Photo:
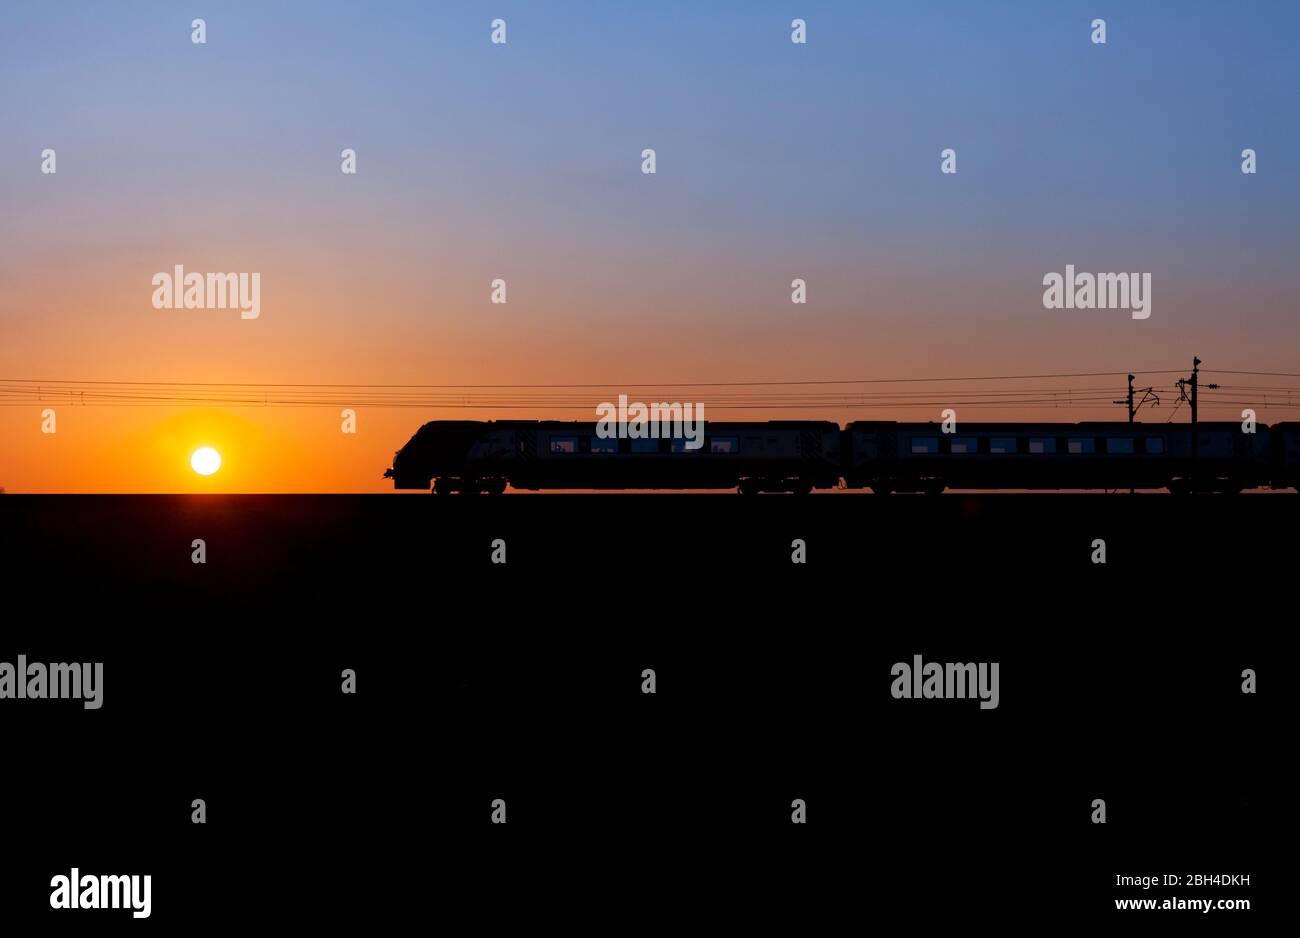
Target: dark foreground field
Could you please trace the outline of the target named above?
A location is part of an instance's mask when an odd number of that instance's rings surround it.
[[[0,544],[6,577],[0,661],[104,661],[104,706],[90,711],[71,701],[0,700],[8,842],[0,878],[0,910],[17,920],[47,915],[50,877],[77,864],[84,872],[153,874],[153,916],[120,925],[176,934],[198,923],[357,923],[373,934],[457,910],[491,926],[562,921],[578,930],[774,924],[787,914],[807,934],[880,923],[1009,922],[1175,918],[1200,912],[1116,912],[1114,899],[1171,895],[1253,899],[1252,912],[1209,912],[1234,930],[1265,914],[1289,732],[1280,717],[1300,506],[1298,496],[828,496],[470,496],[0,497]],[[923,661],[1000,663],[1000,701],[893,699],[891,665]],[[1251,887],[1117,889],[1116,874],[1251,874]],[[190,824],[191,799],[206,799],[208,823]],[[494,798],[507,800],[508,824],[490,823]],[[1242,670],[1258,672],[1259,694],[1242,694]],[[789,822],[794,798],[806,800],[808,824]],[[357,694],[340,693],[342,670],[357,672]],[[1107,801],[1107,824],[1089,822],[1096,798]],[[640,692],[645,668],[656,670],[657,693]],[[793,540],[804,541],[807,563],[791,563]],[[204,541],[206,563],[192,563],[195,539]],[[493,563],[494,539],[504,540],[505,564]]]
[[[824,572],[850,573],[858,589],[882,577],[894,585],[1007,575],[1032,568],[1039,576],[1085,576],[1079,587],[1116,572],[1168,571],[1168,589],[1189,585],[1177,574],[1293,570],[1300,496],[1280,493],[1234,496],[1057,494],[908,496],[836,495],[791,496],[570,494],[485,496],[370,495],[246,496],[0,496],[1,543],[11,562],[39,573],[54,564],[60,576],[74,564],[77,576],[207,594],[215,600],[267,599],[293,586],[347,585],[369,604],[402,597],[398,572],[435,583],[442,576],[486,571],[558,575],[574,590],[640,582],[662,594],[668,579],[702,584],[758,572],[814,578]],[[791,565],[792,540],[806,542],[807,564]],[[206,541],[206,564],[191,563],[194,538]],[[506,541],[506,567],[492,562],[494,539]],[[1095,539],[1106,541],[1106,565],[1093,563]]]

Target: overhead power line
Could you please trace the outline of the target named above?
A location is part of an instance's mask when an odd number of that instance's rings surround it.
[[[463,410],[590,412],[598,400],[615,401],[619,393],[632,393],[644,400],[660,399],[657,392],[672,392],[675,400],[694,395],[715,411],[795,410],[854,411],[953,407],[983,409],[1102,412],[1113,402],[1119,380],[1126,375],[1182,375],[1182,369],[1152,369],[1144,371],[1110,371],[918,378],[858,378],[839,381],[811,380],[581,384],[383,384],[129,381],[0,379],[0,406],[28,406],[40,402],[93,406],[364,407]],[[1269,384],[1255,385],[1199,385],[1202,406],[1223,408],[1241,406],[1289,408],[1300,405],[1300,388]],[[1180,384],[1163,379],[1143,389],[1153,393],[1154,407],[1162,394],[1172,399]],[[1061,383],[1081,379],[1114,378],[1116,383]],[[1218,374],[1258,374],[1254,372],[1222,370]]]
[[[147,387],[285,388],[390,389],[568,389],[722,387],[798,386],[908,383],[936,383],[1001,380],[1054,379],[1095,377],[1114,377],[1126,374],[1125,370],[1113,371],[1009,375],[805,380],[775,380],[712,382],[615,382],[572,384],[550,383],[518,384],[367,384],[192,382],[101,381],[74,381],[63,379],[0,379],[0,384],[87,385]],[[1181,374],[1184,369],[1134,370],[1136,374]]]

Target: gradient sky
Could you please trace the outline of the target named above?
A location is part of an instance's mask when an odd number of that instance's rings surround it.
[[[5,3],[0,26],[0,379],[473,384],[825,379],[1178,368],[1198,354],[1212,367],[1300,373],[1300,54],[1300,6],[1293,3],[946,2],[850,3],[204,3]],[[59,433],[40,434],[40,405],[0,405],[0,485],[11,491],[382,491],[391,455],[425,419],[553,416],[591,420],[593,408],[569,413],[361,408],[356,436],[340,434],[338,408],[58,407]],[[260,271],[262,318],[244,322],[231,310],[154,310],[150,277],[181,263],[190,271]],[[1065,268],[1153,273],[1153,317],[1133,322],[1124,310],[1044,310],[1042,276]],[[186,455],[203,441],[222,449],[226,468],[206,481],[188,472]],[[830,409],[742,416],[937,419],[935,414]],[[489,44],[489,22],[507,19],[509,44]],[[939,174],[942,148],[958,150],[958,174]],[[357,149],[359,174],[339,173],[342,148]],[[808,280],[809,304],[790,304],[792,278]],[[789,42],[789,21],[807,19],[808,45]],[[58,150],[58,175],[39,173],[43,148]],[[509,303],[490,304],[489,283],[507,279]],[[207,19],[207,45],[190,43],[192,17]],[[1089,42],[1093,17],[1107,19],[1108,44]],[[658,174],[640,174],[642,148],[657,150]],[[1258,151],[1258,175],[1239,172],[1244,147]],[[1262,408],[1261,420],[1300,419],[1300,411]],[[1052,419],[1060,414],[1022,411],[995,416]],[[1124,416],[1111,407],[1067,419]]]

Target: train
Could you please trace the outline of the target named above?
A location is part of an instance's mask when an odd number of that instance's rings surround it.
[[[776,492],[807,494],[818,489],[869,489],[876,493],[941,493],[948,490],[1166,489],[1173,493],[1208,492],[1234,494],[1250,488],[1300,489],[1300,423],[1259,424],[1249,433],[1241,422],[1157,423],[1117,422],[1043,423],[970,423],[951,428],[934,423],[858,420],[844,425],[826,421],[706,422],[698,439],[675,437],[638,439],[593,422],[521,420],[482,421],[438,420],[425,423],[398,452],[386,474],[396,489],[419,489],[441,494],[504,494],[507,490],[732,489],[746,495]]]

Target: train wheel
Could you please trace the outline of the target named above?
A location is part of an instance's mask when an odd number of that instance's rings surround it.
[[[797,479],[792,484],[790,490],[793,494],[800,495],[810,495],[813,489],[813,481],[805,479]]]
[[[946,487],[942,480],[927,480],[923,487],[923,491],[926,495],[935,496],[942,494]]]
[[[496,495],[504,494],[507,486],[507,480],[503,478],[496,478],[487,481],[484,486],[484,490],[487,494]]]
[[[743,495],[755,495],[759,493],[760,489],[758,480],[746,478],[740,481],[739,486],[739,493]]]
[[[888,482],[881,481],[877,482],[873,482],[870,486],[874,494],[879,495],[888,495],[892,493],[893,489],[891,485]]]

